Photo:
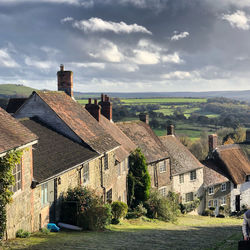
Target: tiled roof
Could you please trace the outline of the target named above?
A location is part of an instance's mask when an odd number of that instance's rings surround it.
[[[228,173],[235,184],[240,184],[245,182],[246,176],[246,175],[250,175],[250,163],[249,161],[238,145],[233,144],[231,145],[224,145],[216,148],[216,149],[213,153],[213,157],[216,162],[216,164],[218,164],[222,163],[222,165],[226,172]]]
[[[136,149],[137,147],[128,137],[128,136],[123,133],[121,129],[114,123],[108,120],[107,118],[102,115],[100,115],[100,119],[99,122],[102,127],[110,134],[112,134],[112,137],[121,145],[117,150],[116,148],[115,154],[117,158],[118,161],[121,162],[130,155],[130,153]]]
[[[14,118],[4,110],[0,108],[0,153],[3,153],[9,150],[11,150],[27,144],[37,140],[37,136],[30,131],[21,124]]]
[[[62,172],[66,171],[84,162],[94,158],[98,156],[96,152],[75,142],[54,131],[41,122],[36,118],[26,119],[20,121],[23,125],[34,133],[36,133],[39,137],[38,143],[33,146],[33,159],[34,179],[39,182],[43,181]]]
[[[37,93],[40,97],[57,115],[71,130],[93,149],[99,153],[103,153],[114,149],[119,146],[119,143],[99,125],[99,124],[89,113],[84,107],[75,101],[63,92],[53,91],[37,91]]]
[[[15,113],[28,98],[13,98],[9,99],[9,100],[6,110],[9,113]]]
[[[147,162],[148,163],[152,163],[159,160],[164,159],[169,157],[169,155],[164,146],[160,140],[154,133],[150,127],[149,125],[144,122],[140,121],[135,121],[137,122],[122,122],[116,123],[119,128],[135,143],[137,147],[141,148],[142,151],[146,158]]]
[[[203,170],[204,182],[204,186],[205,188],[209,186],[218,184],[226,182],[230,181],[229,180],[223,172],[213,160],[207,160],[203,162],[204,166]]]
[[[173,135],[169,135],[165,136],[159,137],[166,148],[170,156],[171,160],[171,174],[174,175],[180,174],[191,171],[195,169],[201,168],[203,167],[199,160],[195,158],[195,156]]]

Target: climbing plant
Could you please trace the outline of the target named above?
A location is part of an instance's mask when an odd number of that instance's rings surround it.
[[[22,155],[22,151],[9,151],[5,156],[0,158],[0,239],[2,238],[4,233],[6,229],[6,206],[11,200],[12,193],[11,188],[11,186],[15,183],[15,179],[13,175],[13,170],[16,165],[16,164],[20,163]]]

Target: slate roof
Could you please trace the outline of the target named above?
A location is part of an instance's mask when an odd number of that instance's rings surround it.
[[[4,110],[0,107],[0,153],[3,153],[9,150],[10,150],[23,146],[36,140],[37,140],[37,136],[21,124],[14,118]]]
[[[41,122],[38,118],[33,118],[29,119],[20,120],[21,124],[39,136],[39,139],[37,144],[33,146],[33,171],[34,179],[40,183],[54,176],[70,169],[82,163],[94,158],[100,155],[88,148],[81,145],[54,131]]]
[[[114,149],[120,145],[111,135],[107,133],[95,119],[89,113],[85,108],[63,92],[55,91],[36,91],[37,95],[46,103],[69,128],[94,150],[99,153],[103,153]]]
[[[250,175],[250,163],[245,154],[241,151],[240,146],[236,144],[231,144],[233,145],[225,145],[217,147],[215,151],[213,153],[213,159],[215,160],[216,164],[221,165],[225,172],[232,180],[235,184],[240,184],[245,182],[246,176],[246,175]]]
[[[137,147],[141,148],[142,151],[147,161],[147,163],[152,163],[169,157],[169,155],[164,146],[160,140],[155,134],[152,130],[149,125],[144,122],[140,121],[131,122],[120,122],[115,124],[134,142]]]
[[[15,113],[22,105],[28,98],[11,98],[10,100],[9,98],[8,104],[6,110],[9,113]]]
[[[204,166],[203,171],[204,181],[204,185],[205,189],[206,187],[218,184],[224,183],[229,181],[229,180],[223,172],[216,164],[213,160],[207,160],[203,162],[202,162]]]
[[[160,138],[162,142],[166,148],[170,156],[171,160],[171,173],[172,175],[176,175],[188,172],[197,169],[202,168],[203,166],[199,161],[178,139],[173,135],[168,135],[166,136],[161,136]]]
[[[99,122],[102,127],[110,134],[112,134],[112,137],[121,145],[117,150],[116,148],[115,154],[118,161],[121,162],[130,155],[130,153],[136,149],[137,147],[128,137],[128,136],[124,134],[120,128],[114,123],[110,121],[105,117],[102,115],[100,115],[100,119]]]

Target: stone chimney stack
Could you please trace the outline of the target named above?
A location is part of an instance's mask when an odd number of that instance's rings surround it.
[[[99,104],[101,107],[101,114],[106,117],[109,121],[112,121],[112,102],[111,104],[110,99],[107,95],[101,94],[101,102],[100,100]]]
[[[86,110],[98,121],[100,120],[100,116],[101,110],[100,106],[97,103],[97,99],[95,99],[93,105],[92,102],[91,98],[88,99],[88,104],[85,105]]]
[[[149,124],[149,115],[146,113],[140,113],[139,116],[140,121],[145,122],[147,124]]]
[[[58,84],[58,91],[63,91],[71,97],[73,97],[73,72],[71,71],[64,71],[64,66],[62,63],[60,66],[60,71],[57,72]]]
[[[174,125],[168,125],[167,128],[167,135],[174,135]]]
[[[210,152],[211,152],[215,149],[217,148],[217,144],[218,138],[216,134],[212,134],[208,136],[209,151]]]
[[[246,132],[246,142],[250,143],[250,129],[247,129]]]

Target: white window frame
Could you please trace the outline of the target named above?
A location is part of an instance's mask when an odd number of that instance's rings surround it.
[[[213,207],[214,203],[212,198],[211,200],[208,201],[208,207]]]
[[[89,180],[89,164],[88,163],[83,165],[83,171],[82,169],[83,173],[83,184],[86,184]]]
[[[180,174],[179,177],[179,183],[184,183],[184,174]]]
[[[215,199],[213,200],[213,204],[215,208],[218,207],[218,201],[219,200]]]
[[[210,186],[209,188],[208,186],[208,195],[213,195],[214,193],[214,186]]]
[[[221,205],[226,205],[226,197],[224,196],[222,197],[221,197],[220,201],[221,199]]]
[[[166,162],[165,161],[161,161],[160,163],[159,161],[159,172],[162,173],[166,172],[167,170]]]
[[[17,193],[17,192],[22,190],[22,166],[21,162],[14,165],[16,166],[14,167],[12,173],[14,177],[15,181],[11,188],[11,190],[13,193]]]
[[[190,181],[195,181],[197,178],[196,170],[194,170],[190,172]]]
[[[45,183],[41,185],[41,203],[42,207],[47,205],[48,203],[48,183]]]
[[[167,196],[167,189],[165,185],[164,187],[162,187],[158,189],[159,193],[163,196]]]
[[[194,193],[192,192],[187,193],[185,194],[185,198],[186,202],[190,202],[194,200]],[[191,194],[192,194],[192,195],[191,196]]]
[[[221,190],[222,192],[226,191],[226,183],[222,183],[224,184],[221,184]]]
[[[109,157],[107,153],[105,153],[104,156],[104,170],[110,169],[109,168]]]

